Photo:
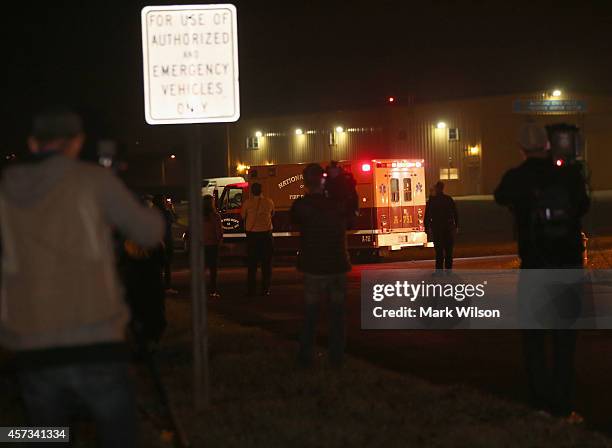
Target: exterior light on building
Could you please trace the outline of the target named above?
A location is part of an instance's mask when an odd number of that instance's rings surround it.
[[[469,154],[473,156],[475,156],[479,154],[480,152],[480,148],[477,146],[472,146],[470,147],[469,148]]]
[[[436,126],[438,130],[439,129],[444,129],[448,126],[447,125],[445,122],[441,121],[439,122],[438,122]]]
[[[552,95],[554,97],[558,97],[562,96],[562,91],[558,89],[554,89],[556,90],[553,90]]]
[[[255,133],[255,137],[260,138],[264,135],[263,134],[261,131],[256,131]]]
[[[415,165],[418,169],[419,168],[422,166],[422,163],[420,162],[416,162]]]
[[[394,103],[395,101],[395,97],[391,96],[390,97],[389,96],[387,100],[388,102],[389,103]]]
[[[301,135],[303,134],[303,130],[301,128],[297,128],[295,131],[296,136],[297,135]]]
[[[368,163],[364,163],[361,168],[363,172],[370,172],[371,170],[371,165]]]
[[[338,133],[342,133],[344,132],[344,128],[341,126],[337,126],[335,129],[336,132]]]
[[[240,163],[239,162],[236,169],[238,173],[243,173],[247,171],[250,167],[250,166]]]
[[[171,159],[176,159],[176,155],[174,154],[172,154],[168,157]]]

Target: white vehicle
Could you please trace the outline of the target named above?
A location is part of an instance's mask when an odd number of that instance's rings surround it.
[[[245,179],[242,177],[220,177],[218,178],[214,178],[204,179],[202,182],[202,196],[209,195],[215,196],[215,190],[218,198],[220,197],[226,185],[245,182]]]

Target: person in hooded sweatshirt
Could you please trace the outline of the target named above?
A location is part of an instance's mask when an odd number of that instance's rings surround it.
[[[142,247],[155,247],[163,236],[163,223],[159,212],[143,207],[112,172],[96,165],[77,160],[84,141],[81,118],[70,110],[56,107],[45,110],[34,117],[31,135],[28,140],[30,155],[23,161],[5,169],[0,182],[0,227],[2,246],[2,294],[0,298],[0,345],[14,352],[30,426],[70,426],[75,413],[84,407],[95,423],[99,447],[131,447],[136,445],[136,418],[134,397],[128,375],[128,351],[125,345],[126,326],[129,316],[117,275],[113,251],[112,229],[117,229]]]

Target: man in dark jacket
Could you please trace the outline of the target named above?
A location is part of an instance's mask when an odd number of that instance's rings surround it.
[[[448,270],[452,269],[453,259],[453,248],[455,235],[458,229],[458,216],[454,200],[448,195],[444,194],[444,182],[438,181],[435,185],[435,195],[431,196],[426,205],[425,220],[425,227],[427,232],[433,239],[436,257],[436,270],[440,270],[444,268]]]
[[[329,341],[330,359],[333,365],[338,366],[342,364],[345,343],[344,326],[344,313],[346,290],[346,274],[351,268],[346,246],[346,230],[349,217],[343,207],[339,207],[338,200],[326,197],[323,186],[324,172],[319,164],[310,164],[304,170],[303,175],[307,194],[294,202],[291,211],[292,222],[300,232],[300,245],[298,263],[298,269],[304,273],[305,318],[301,338],[299,361],[303,366],[310,366],[313,361],[313,351],[318,303],[322,296],[330,296],[331,327]]]
[[[534,287],[545,274],[537,269],[582,269],[581,217],[587,212],[589,205],[585,182],[577,165],[556,167],[550,155],[548,137],[544,128],[529,123],[521,129],[519,141],[525,160],[521,165],[506,172],[495,192],[495,200],[499,204],[510,208],[515,218],[518,240],[518,250],[521,261],[521,279],[519,285],[519,308],[541,303],[544,290]],[[582,418],[572,411],[572,400],[574,381],[574,359],[576,344],[576,330],[559,329],[553,330],[538,330],[530,329],[523,332],[523,347],[533,407],[551,412],[556,415],[569,417],[571,421],[578,421]],[[552,337],[554,357],[552,373],[547,366],[546,337]]]

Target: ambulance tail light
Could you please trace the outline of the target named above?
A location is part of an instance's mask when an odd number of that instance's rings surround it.
[[[363,172],[370,172],[371,170],[371,164],[367,163],[363,163],[361,166],[362,173]]]

